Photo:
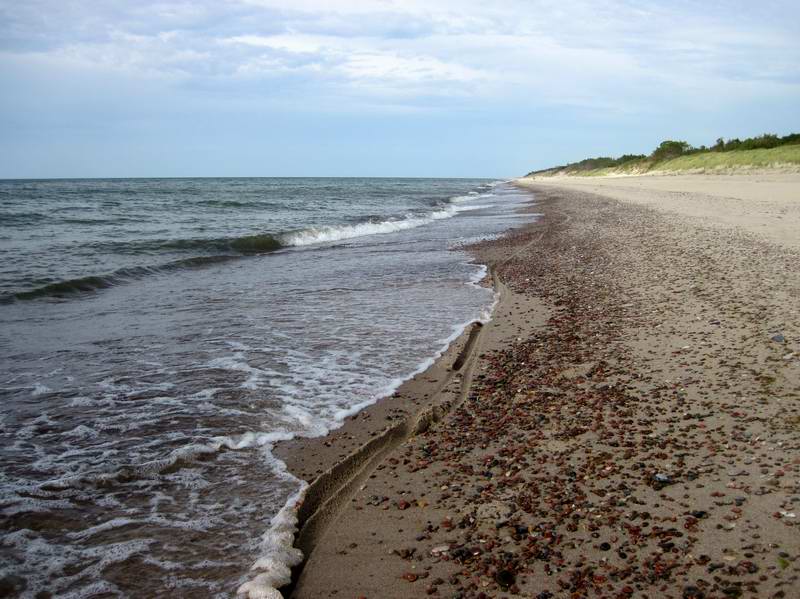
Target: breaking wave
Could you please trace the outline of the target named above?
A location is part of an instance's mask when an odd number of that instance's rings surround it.
[[[461,212],[479,209],[486,206],[465,206],[460,203],[464,199],[457,197],[437,210],[425,213],[408,214],[401,218],[374,220],[352,224],[307,227],[303,229],[272,234],[260,234],[229,238],[144,240],[95,244],[94,249],[114,253],[151,255],[166,252],[207,252],[211,254],[171,261],[160,265],[130,267],[102,275],[93,275],[54,282],[33,289],[0,296],[0,303],[47,298],[59,298],[76,294],[94,292],[149,276],[178,270],[204,267],[246,256],[264,254],[286,248],[332,242],[366,236],[390,233],[415,228],[440,220],[450,218]],[[229,252],[221,255],[210,252]]]

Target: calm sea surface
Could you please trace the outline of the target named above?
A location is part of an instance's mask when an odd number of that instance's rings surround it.
[[[326,434],[346,417],[383,396],[437,355],[468,321],[488,316],[493,292],[475,285],[485,271],[458,248],[464,243],[499,234],[534,218],[517,211],[531,196],[507,184],[482,180],[386,179],[131,179],[105,180],[0,181],[0,591],[23,597],[229,597],[257,574],[249,569],[259,559],[266,588],[292,557],[281,513],[302,486],[270,453],[276,440]]]

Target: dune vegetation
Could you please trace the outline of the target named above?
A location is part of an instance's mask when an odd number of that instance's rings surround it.
[[[590,158],[560,166],[530,172],[525,176],[596,176],[685,171],[721,171],[733,169],[766,168],[789,166],[800,166],[800,134],[795,133],[780,137],[772,133],[751,138],[726,140],[719,138],[713,146],[694,147],[684,141],[665,140],[649,155],[626,154],[617,158],[607,157]]]

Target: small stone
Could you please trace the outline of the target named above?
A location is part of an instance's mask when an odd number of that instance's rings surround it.
[[[708,566],[708,573],[712,573],[717,570],[721,569],[725,567],[725,563],[721,563],[717,562],[719,563],[713,563]]]
[[[400,549],[393,552],[403,559],[409,559],[413,556],[416,551],[416,548],[408,548],[404,549]]]
[[[682,595],[683,599],[703,599],[705,595],[698,587],[692,586],[688,586],[684,588]]]
[[[17,593],[21,593],[27,589],[27,581],[23,578],[12,574],[0,578],[0,597],[4,597],[17,596]]]
[[[543,386],[538,388],[537,390],[541,395],[550,396],[558,396],[564,393],[559,389],[552,387]]]
[[[515,576],[511,571],[507,570],[500,570],[495,576],[495,580],[502,588],[506,589],[514,584],[515,580]]]
[[[771,338],[772,341],[779,343],[784,343],[785,341],[785,337],[781,334],[780,333],[773,335]]]

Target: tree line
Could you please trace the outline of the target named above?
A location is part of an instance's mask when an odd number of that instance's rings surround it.
[[[659,162],[683,156],[705,152],[723,152],[759,149],[768,149],[786,145],[800,144],[800,133],[793,133],[783,136],[766,133],[762,135],[743,139],[734,138],[729,140],[718,138],[714,145],[694,147],[686,141],[666,140],[660,143],[658,147],[648,155],[642,154],[626,154],[617,158],[607,157],[590,158],[561,166],[530,172],[527,176],[556,171],[586,171],[604,168],[617,167],[627,163],[636,162]]]

